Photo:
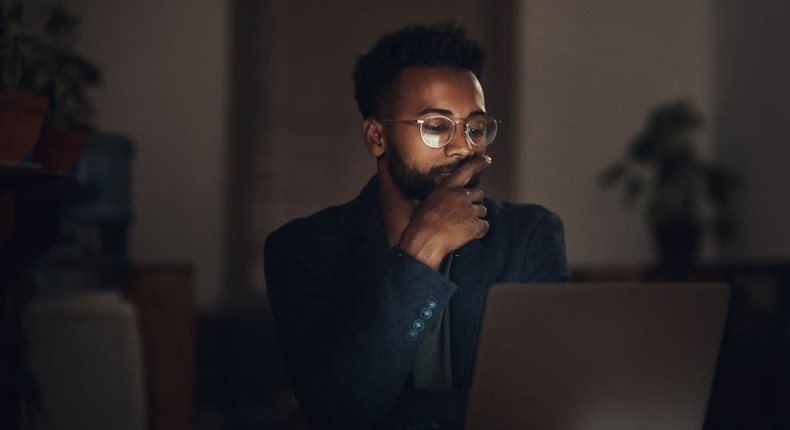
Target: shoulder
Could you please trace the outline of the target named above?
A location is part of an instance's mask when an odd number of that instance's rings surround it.
[[[349,213],[350,202],[342,205],[332,206],[305,217],[297,218],[288,222],[269,234],[266,240],[266,247],[293,244],[297,244],[301,247],[308,244],[331,240],[333,236],[340,236],[344,230],[348,229],[348,224],[351,217]]]
[[[492,229],[498,230],[502,233],[512,235],[522,236],[537,230],[563,230],[563,225],[561,219],[557,214],[541,205],[528,203],[520,204],[502,202],[486,199],[485,204],[488,209],[488,217]]]
[[[263,263],[268,293],[270,298],[291,288],[309,288],[309,283],[303,281],[299,287],[294,285],[294,279],[336,279],[335,272],[341,267],[345,251],[351,249],[348,235],[342,232],[349,230],[344,221],[350,218],[344,205],[327,208],[308,216],[295,219],[285,224],[268,235],[263,248]]]
[[[497,264],[503,280],[526,282],[566,282],[570,275],[565,254],[565,243],[563,223],[558,215],[545,207],[535,204],[517,204],[486,201],[486,205],[489,209],[490,232],[485,238],[499,256]]]
[[[288,222],[268,235],[266,242],[278,243],[283,240],[300,244],[321,242],[326,243],[334,243],[345,240],[353,240],[357,236],[374,228],[378,214],[378,180],[375,174],[356,197],[345,203],[328,207],[311,215],[294,219]]]
[[[523,220],[532,219],[538,219],[547,216],[556,216],[556,214],[542,205],[530,203],[519,203],[502,202],[485,198],[485,204],[490,210],[493,209],[498,215],[514,218],[519,218]]]

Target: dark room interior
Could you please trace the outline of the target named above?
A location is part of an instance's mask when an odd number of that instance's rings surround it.
[[[138,0],[3,0],[0,141],[0,429],[183,429],[214,430],[291,429],[298,403],[288,376],[267,293],[262,250],[267,236],[286,222],[353,199],[376,171],[376,162],[363,145],[362,120],[354,99],[353,66],[379,36],[407,25],[456,21],[487,49],[488,61],[481,79],[489,112],[501,121],[481,187],[491,199],[542,204],[562,217],[571,283],[728,283],[730,299],[703,425],[704,430],[790,430],[790,150],[785,127],[790,120],[790,2],[718,0],[627,1],[539,0],[340,1],[272,0]],[[24,119],[33,131],[16,131]]]

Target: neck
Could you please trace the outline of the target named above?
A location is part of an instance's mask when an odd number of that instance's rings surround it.
[[[388,242],[391,247],[397,245],[400,241],[401,236],[410,220],[412,212],[419,202],[408,198],[403,195],[399,188],[395,185],[390,176],[385,170],[379,169],[379,205],[385,230],[387,234]]]

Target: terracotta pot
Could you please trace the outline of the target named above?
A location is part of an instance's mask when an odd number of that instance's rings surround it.
[[[48,99],[41,95],[16,91],[0,91],[0,162],[20,162],[31,150],[37,141],[44,115],[48,109]]]
[[[67,173],[74,167],[85,147],[90,132],[82,130],[58,129],[43,129],[37,143],[33,157],[33,161],[41,164],[41,167],[46,170],[62,172]]]

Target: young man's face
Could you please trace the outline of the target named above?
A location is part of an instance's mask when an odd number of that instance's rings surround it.
[[[472,147],[468,141],[463,124],[458,124],[451,141],[443,148],[433,148],[426,145],[421,138],[419,124],[385,123],[385,134],[388,143],[384,155],[383,174],[389,174],[404,196],[411,199],[422,200],[443,178],[476,153],[484,154],[485,147]],[[397,94],[389,119],[409,120],[425,118],[432,115],[443,115],[455,120],[462,120],[474,115],[486,114],[483,91],[479,82],[472,72],[446,67],[412,67],[404,70],[399,77]],[[479,179],[478,175],[470,181],[469,186],[476,186]]]

